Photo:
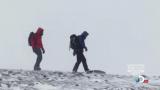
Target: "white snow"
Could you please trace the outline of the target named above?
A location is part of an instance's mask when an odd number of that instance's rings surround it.
[[[55,71],[57,72],[47,71],[34,71],[16,70],[0,70],[0,90],[160,90],[160,78],[157,76],[156,78],[150,77],[149,82],[148,84],[138,83],[137,84],[134,80],[134,77],[130,76],[115,75],[102,73],[94,72],[96,73],[79,73],[63,72]]]
[[[39,90],[59,90],[59,87],[55,87],[51,85],[43,84],[40,83],[36,85],[33,87]]]

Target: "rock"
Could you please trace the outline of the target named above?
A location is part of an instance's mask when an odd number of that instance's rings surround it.
[[[99,70],[91,70],[86,73],[88,74],[92,73],[103,74],[107,74],[103,71]]]
[[[74,85],[77,86],[79,86],[79,84]]]

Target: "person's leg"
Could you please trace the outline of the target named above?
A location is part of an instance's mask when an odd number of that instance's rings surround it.
[[[73,72],[77,72],[77,70],[81,62],[80,55],[81,54],[77,54],[77,63],[76,61],[75,65],[73,69]]]
[[[86,59],[83,53],[80,54],[82,63],[85,71],[89,71],[88,65],[87,64]]]
[[[34,49],[35,54],[36,53],[37,57],[36,64],[35,62],[34,70],[41,70],[40,65],[40,64],[42,60],[42,54],[41,50],[37,48],[38,49]]]

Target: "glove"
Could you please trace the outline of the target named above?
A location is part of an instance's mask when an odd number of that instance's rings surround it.
[[[89,48],[85,47],[85,51],[88,51],[88,49]]]
[[[73,50],[73,56],[77,55],[76,54],[75,50],[74,52]]]
[[[42,49],[42,53],[44,54],[45,53],[45,49],[43,47]]]

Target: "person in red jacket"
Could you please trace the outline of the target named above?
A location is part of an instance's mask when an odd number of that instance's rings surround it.
[[[40,64],[42,60],[42,52],[44,54],[45,53],[45,49],[43,48],[42,39],[43,31],[45,31],[41,28],[38,28],[37,32],[34,34],[34,39],[31,40],[31,44],[33,51],[37,56],[37,58],[36,62],[34,66],[34,70],[41,70],[40,65]]]

